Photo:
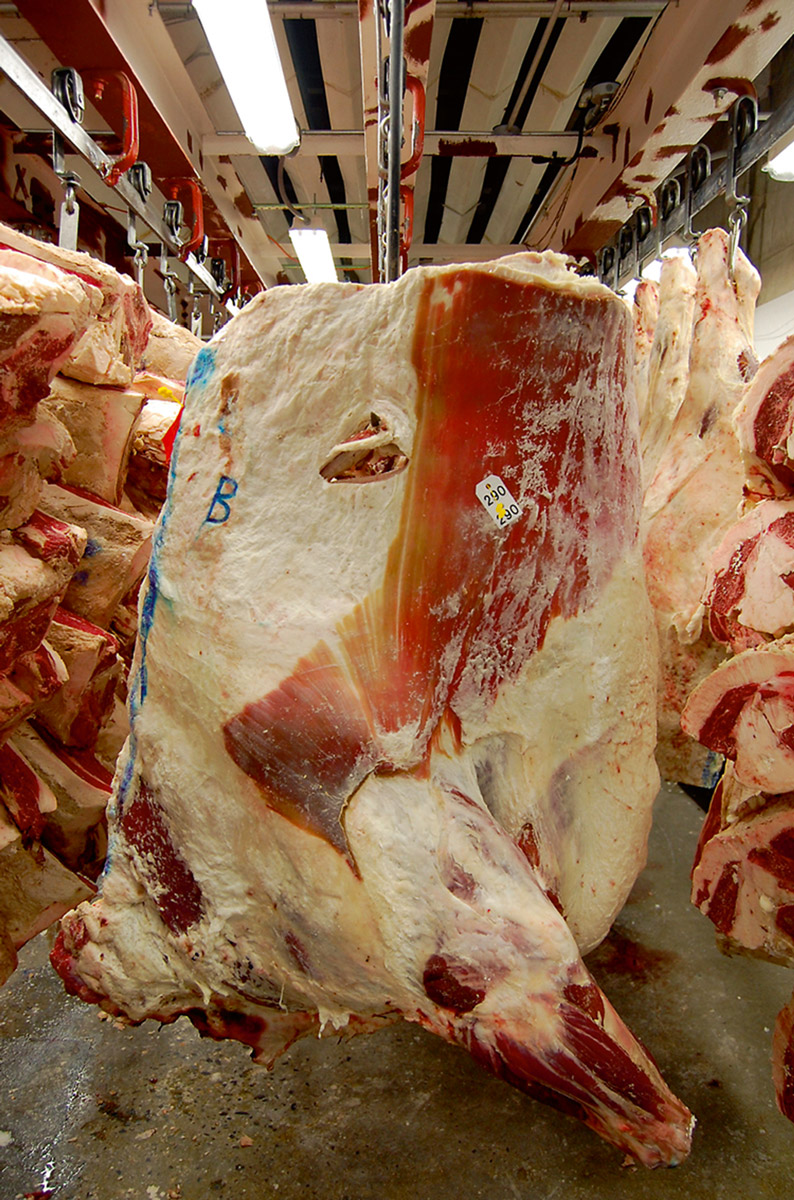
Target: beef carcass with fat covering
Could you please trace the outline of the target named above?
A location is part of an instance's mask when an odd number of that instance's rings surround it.
[[[664,777],[687,784],[713,786],[719,761],[684,735],[679,720],[688,695],[725,657],[726,649],[703,624],[702,600],[711,558],[727,529],[735,522],[742,497],[744,466],[732,423],[733,412],[757,366],[752,346],[754,304],[761,284],[758,274],[740,250],[730,271],[728,234],[717,228],[702,235],[698,242],[694,312],[685,395],[670,427],[669,438],[645,493],[643,512],[644,555],[649,595],[656,614],[660,655],[659,736],[657,759]],[[680,359],[672,377],[679,392],[686,334],[683,330],[671,360]],[[686,289],[682,278],[681,320],[686,320]],[[665,329],[660,301],[659,336]],[[679,277],[683,268],[670,264]]]
[[[105,813],[111,790],[112,774],[89,752],[66,748],[26,722],[14,731],[10,746],[23,757],[57,800],[54,810],[44,814],[41,840],[61,861],[82,874],[95,879],[102,867],[107,848]]]
[[[172,380],[185,380],[191,364],[202,347],[202,340],[188,330],[176,324],[154,309],[150,309],[151,327],[142,358],[141,367],[145,372]]]
[[[36,512],[26,524],[14,530],[0,532],[0,673],[10,670],[19,657],[37,648],[47,633],[52,617],[69,584],[73,572],[86,545],[85,531],[80,527]]]
[[[130,276],[122,274],[103,262],[86,254],[39,242],[0,224],[0,252],[16,252],[20,259],[37,260],[42,271],[52,268],[89,288],[94,299],[91,319],[60,365],[61,372],[83,382],[128,386],[143,355],[152,325],[152,317],[139,286]]]
[[[72,907],[93,894],[95,887],[62,864],[46,848],[27,845],[26,838],[11,819],[5,806],[0,802],[0,983],[4,983],[17,965],[17,950],[33,937],[48,927]]]
[[[649,398],[649,372],[650,360],[656,326],[658,320],[660,298],[658,285],[652,280],[641,280],[635,291],[633,305],[635,340],[635,359],[634,380],[638,414],[641,422],[646,414]]]
[[[777,795],[794,789],[794,634],[789,634],[770,643],[746,650],[727,661],[705,679],[693,692],[682,715],[682,726],[686,733],[733,762],[735,775],[741,783],[762,793]]]
[[[794,490],[794,335],[765,360],[736,410],[735,417],[736,429],[745,458],[747,477],[745,489],[749,497],[790,496]]]
[[[692,1119],[586,971],[579,954],[603,938],[643,863],[658,774],[653,760],[655,671],[652,618],[645,596],[638,536],[640,492],[636,413],[630,382],[632,326],[628,308],[599,283],[575,277],[557,256],[528,254],[477,266],[415,270],[389,286],[321,285],[275,290],[254,301],[196,358],[143,597],[130,704],[133,732],[118,766],[111,814],[112,850],[99,901],[66,918],[52,959],[70,989],[134,1020],[188,1015],[206,1033],[243,1038],[264,1061],[302,1034],[324,1027],[363,1029],[402,1016],[464,1046],[489,1070],[574,1115],[649,1165],[678,1162],[688,1151]]]
[[[148,375],[139,375],[134,386],[140,389],[145,398],[144,405],[133,430],[132,449],[126,483],[126,495],[141,514],[156,519],[166,496],[171,449],[184,399],[184,382]]]
[[[68,671],[68,680],[37,708],[36,721],[64,746],[86,749],[93,747],[103,724],[113,709],[115,690],[121,676],[123,664],[118,654],[118,644],[111,634],[60,606],[56,611],[48,632],[49,641]]]
[[[150,552],[153,523],[148,519],[122,510],[91,493],[77,489],[46,484],[43,490],[42,507],[55,518],[83,526],[88,532],[85,554],[70,581],[65,596],[65,603],[72,611],[104,629],[108,629],[115,613],[125,596],[139,583],[145,572]]]
[[[12,528],[24,522],[36,507],[41,488],[41,474],[52,474],[53,461],[61,457],[64,449],[53,430],[36,421],[36,406],[49,390],[50,382],[96,314],[101,297],[97,287],[27,255],[2,247],[2,227],[0,227],[0,529]]]
[[[121,502],[132,443],[133,429],[143,407],[144,399],[138,390],[87,385],[62,377],[55,377],[49,394],[40,406],[40,412],[46,417],[57,420],[68,430],[77,451],[76,457],[62,473],[62,479],[65,484],[90,491],[114,506]]]
[[[667,257],[662,264],[658,293],[657,316],[653,326],[653,338],[644,363],[645,388],[647,393],[646,403],[640,414],[640,445],[643,479],[646,487],[650,486],[667,447],[677,415],[686,397],[689,380],[689,359],[692,342],[697,274],[689,258]]]

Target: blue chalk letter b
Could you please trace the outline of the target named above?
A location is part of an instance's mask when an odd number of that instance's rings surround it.
[[[229,476],[221,475],[219,482],[207,515],[205,519],[206,523],[219,524],[225,523],[229,518],[231,514],[230,500],[236,495],[238,488],[238,482]]]

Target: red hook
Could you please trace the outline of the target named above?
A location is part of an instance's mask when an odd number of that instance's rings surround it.
[[[416,76],[408,75],[406,79],[406,89],[412,93],[414,114],[412,137],[412,152],[410,158],[401,165],[400,175],[402,180],[417,172],[423,154],[425,129],[426,95],[424,86]]]
[[[400,241],[401,268],[403,273],[407,270],[408,251],[411,245],[413,234],[414,208],[414,188],[401,184],[400,195],[404,209],[404,223]]]
[[[204,213],[203,194],[196,180],[188,177],[171,179],[169,185],[170,198],[176,200],[180,190],[187,190],[191,193],[192,227],[190,237],[180,250],[180,259],[185,262],[187,255],[200,246],[204,238]]]
[[[90,98],[95,101],[102,100],[106,86],[112,82],[119,85],[121,92],[123,123],[121,155],[105,169],[104,176],[109,186],[115,186],[123,174],[138,160],[139,146],[138,99],[136,90],[130,79],[123,71],[115,69],[91,69],[80,72],[84,82],[90,89]]]

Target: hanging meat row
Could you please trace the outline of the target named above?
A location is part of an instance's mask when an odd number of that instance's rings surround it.
[[[731,265],[728,234],[714,229],[698,240],[694,268],[688,259],[670,258],[663,266],[659,289],[644,284],[636,310],[643,461],[645,470],[644,530],[646,571],[660,639],[659,740],[657,754],[663,775],[678,782],[715,788],[694,863],[692,901],[714,922],[722,948],[794,967],[794,338],[787,341],[759,367],[752,348],[754,305],[759,289],[758,275],[740,251]],[[775,1088],[779,1108],[794,1121],[794,998],[778,1019],[773,1046]]]
[[[124,704],[127,668],[137,626],[137,591],[149,558],[153,519],[164,496],[167,467],[163,438],[178,413],[185,371],[201,342],[150,310],[136,283],[97,260],[32,241],[10,229],[0,228],[0,727],[0,980],[8,977],[23,943],[93,891],[107,848],[105,815],[117,755],[129,728]]]

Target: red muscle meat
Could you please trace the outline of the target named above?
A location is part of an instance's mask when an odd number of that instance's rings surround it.
[[[751,496],[789,496],[794,488],[794,337],[790,337],[763,363],[753,383],[747,390],[735,414],[736,429],[745,458],[748,480],[746,487]]]
[[[709,625],[714,636],[730,645],[735,652],[766,643],[768,638],[778,636],[794,627],[794,499],[762,501],[728,531],[712,559],[712,577],[704,596],[709,613]]]
[[[688,701],[682,717],[682,727],[690,736],[733,761],[736,776],[746,787],[768,794],[779,794],[790,791],[794,782],[794,635],[787,635],[770,644],[745,651],[723,664],[696,688]]]

